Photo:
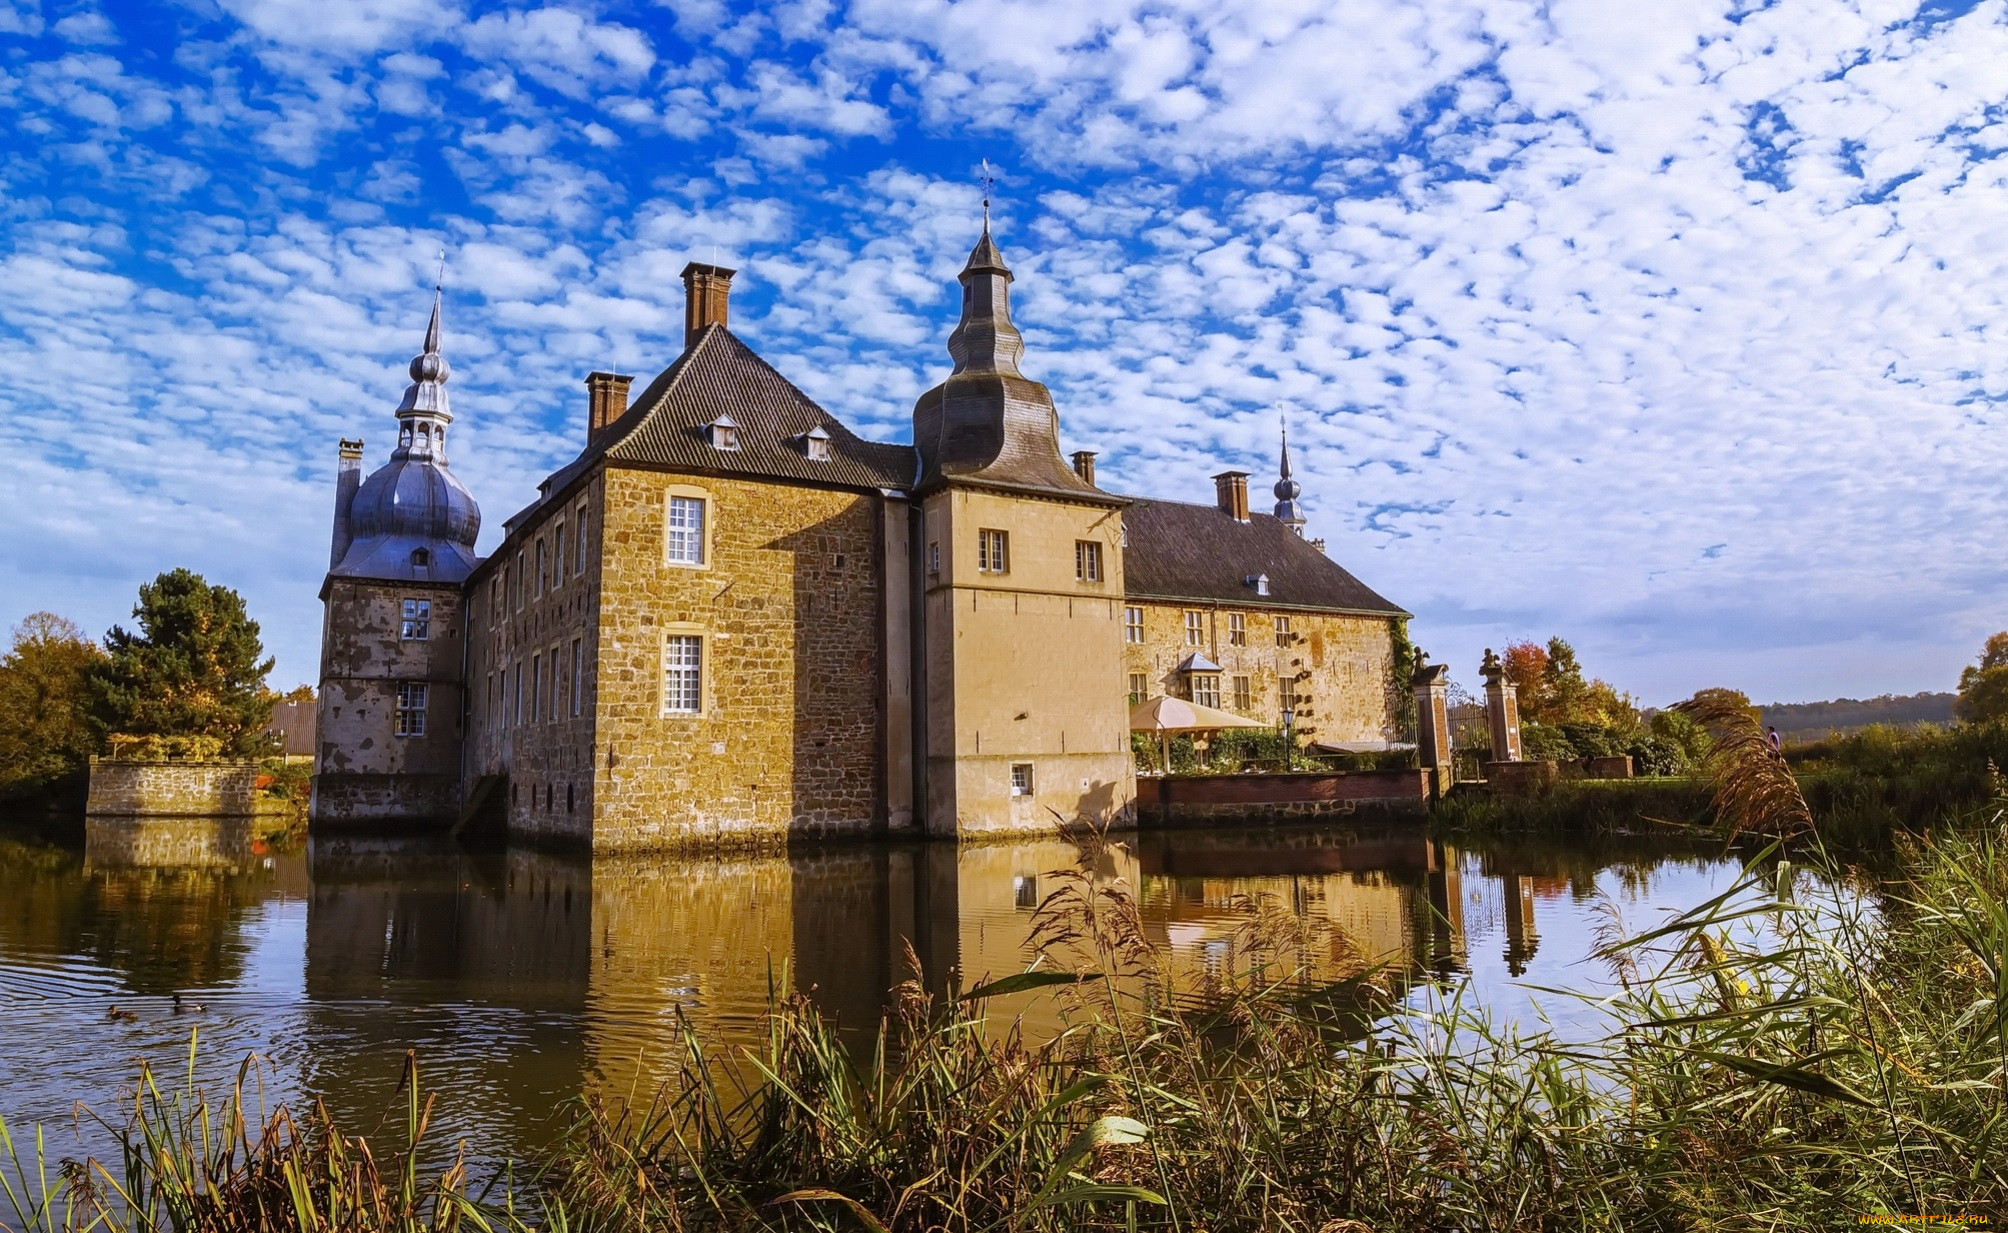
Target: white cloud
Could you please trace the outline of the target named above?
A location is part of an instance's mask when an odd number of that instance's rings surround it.
[[[656,57],[649,41],[640,31],[621,25],[595,23],[578,13],[562,8],[540,8],[526,12],[489,13],[465,29],[463,41],[472,54],[504,60],[531,79],[572,99],[625,90],[652,68]]]

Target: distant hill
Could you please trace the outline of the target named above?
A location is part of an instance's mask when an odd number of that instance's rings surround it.
[[[1943,692],[1901,696],[1889,695],[1863,700],[1844,698],[1831,701],[1793,704],[1775,703],[1759,707],[1764,724],[1777,728],[1783,737],[1806,739],[1847,732],[1878,723],[1902,725],[1921,723],[1952,723],[1955,693]]]

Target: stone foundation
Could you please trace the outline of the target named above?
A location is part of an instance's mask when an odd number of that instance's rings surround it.
[[[1508,794],[1525,794],[1533,792],[1557,782],[1560,776],[1558,764],[1551,760],[1530,760],[1532,761],[1486,762],[1484,766],[1487,781],[1496,791]]]
[[[394,774],[323,773],[314,776],[309,819],[316,832],[335,827],[368,828],[390,823],[426,822],[449,826],[457,817],[460,801],[460,783],[456,775],[402,773]]]

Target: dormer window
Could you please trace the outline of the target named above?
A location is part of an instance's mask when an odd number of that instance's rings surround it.
[[[419,568],[427,568],[430,564],[430,552],[428,548],[420,547],[412,550],[410,559],[413,566]]]
[[[831,456],[830,451],[830,436],[824,428],[819,425],[801,435],[802,448],[807,459],[813,461],[829,461]]]
[[[1254,590],[1257,595],[1266,596],[1270,595],[1270,580],[1267,574],[1250,575],[1245,579],[1245,583]]]
[[[722,414],[706,426],[707,439],[713,448],[724,450],[736,450],[740,449],[738,424],[727,414]]]

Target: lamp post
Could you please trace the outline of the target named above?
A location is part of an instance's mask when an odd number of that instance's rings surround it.
[[[1291,769],[1294,744],[1294,710],[1287,706],[1281,712],[1284,740],[1282,771],[1287,774]]]

